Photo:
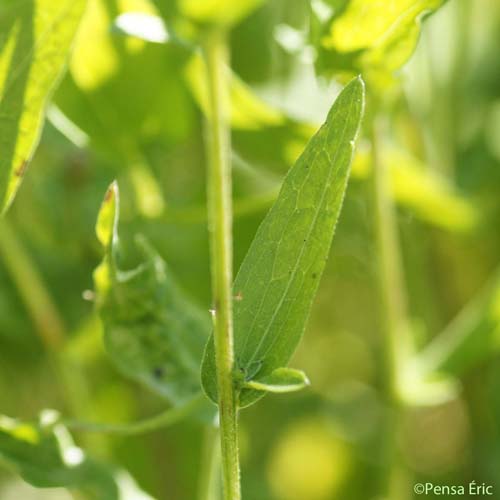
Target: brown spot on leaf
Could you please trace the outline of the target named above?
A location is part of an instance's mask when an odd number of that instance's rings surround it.
[[[240,291],[234,296],[234,300],[239,302],[243,300],[243,295],[241,291]]]
[[[104,202],[109,202],[111,199],[113,194],[113,190],[110,186],[106,192],[104,199]]]
[[[17,168],[14,173],[17,177],[23,177],[27,169],[28,163],[28,161],[27,160],[23,160]]]

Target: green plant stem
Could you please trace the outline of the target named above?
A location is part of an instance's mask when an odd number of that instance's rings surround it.
[[[386,440],[388,459],[390,466],[387,485],[388,497],[399,500],[406,498],[408,489],[405,483],[405,474],[397,449],[397,439],[401,423],[402,402],[400,396],[402,369],[409,346],[406,318],[406,299],[402,276],[402,266],[395,210],[391,194],[389,173],[386,165],[381,156],[382,129],[383,123],[375,114],[370,125],[371,144],[373,171],[373,207],[378,280],[380,295],[380,312],[383,334],[383,361],[384,371],[383,376],[385,396],[390,409],[387,425]]]
[[[405,341],[406,323],[406,299],[402,277],[398,232],[393,201],[391,196],[389,172],[380,152],[381,134],[381,123],[379,118],[374,117],[371,129],[371,145],[373,169],[373,200],[375,237],[380,295],[380,307],[382,327],[384,331],[384,354],[386,362],[386,371],[385,378],[387,385],[387,393],[391,402],[395,402],[399,400],[398,387],[398,378],[401,372],[401,365],[407,346]]]
[[[214,316],[214,333],[219,412],[221,435],[221,454],[224,495],[225,500],[237,500],[241,499],[238,442],[237,402],[233,380],[234,360],[232,304],[232,194],[230,154],[229,97],[227,81],[228,63],[228,51],[224,33],[220,30],[215,29],[207,34],[204,45],[204,53],[207,69],[207,84],[209,92],[209,110],[207,121],[206,143],[209,163],[208,180],[208,204],[211,262],[211,269]]]
[[[220,473],[220,448],[219,444],[220,436],[219,428],[209,424],[205,429],[202,453],[201,468],[199,477],[198,494],[198,500],[219,500],[219,495],[220,483],[219,479]]]
[[[103,423],[85,422],[74,420],[63,420],[62,423],[69,428],[82,431],[91,432],[96,432],[112,434],[131,435],[137,435],[153,431],[175,424],[196,411],[207,400],[203,394],[198,394],[182,405],[168,410],[153,417],[133,423],[123,424],[113,424]]]

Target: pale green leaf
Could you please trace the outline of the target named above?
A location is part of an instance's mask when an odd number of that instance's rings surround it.
[[[132,496],[138,500],[153,500],[150,496],[138,489],[133,480],[127,473],[96,461],[88,457],[84,451],[75,445],[67,429],[57,421],[57,413],[53,411],[43,411],[39,422],[30,423],[0,415],[0,459],[11,466],[26,481],[37,488],[62,487],[80,491],[85,494],[85,498],[96,500],[123,500]]]
[[[242,385],[243,388],[258,391],[274,393],[286,393],[298,391],[311,384],[303,371],[287,368],[278,368],[268,375],[261,378],[245,381]]]
[[[301,338],[326,260],[346,189],[355,142],[363,112],[364,88],[361,79],[354,79],[341,93],[330,111],[325,123],[309,143],[301,156],[286,177],[277,200],[261,225],[240,269],[234,285],[234,322],[236,373],[243,374],[243,379],[261,379],[287,364]],[[207,345],[202,368],[202,380],[205,391],[213,401],[217,400],[213,337]],[[240,406],[245,407],[262,397],[261,392],[244,389],[240,395]]]
[[[20,2],[16,0],[4,0],[0,6],[0,202],[0,211],[4,212],[12,201],[18,188],[38,142],[43,122],[46,104],[65,66],[71,45],[86,3],[85,0],[33,0]]]
[[[136,243],[139,258],[136,266],[126,270],[121,269],[118,248],[117,226],[119,213],[117,209],[118,187],[114,182],[108,191],[98,218],[97,231],[106,251],[103,261],[94,272],[94,279],[97,307],[103,322],[105,346],[110,357],[124,374],[144,384],[166,397],[174,404],[181,403],[200,391],[199,368],[204,345],[209,332],[210,324],[208,317],[191,304],[178,287],[165,263],[144,238],[137,236]],[[111,248],[105,245],[111,241]]]
[[[421,21],[424,16],[438,9],[447,0],[392,0],[388,1],[376,0],[350,0],[340,9],[327,19],[323,30],[323,34],[318,43],[323,70],[334,72],[347,70],[361,71],[377,83],[382,83],[408,60],[414,51],[419,38]]]

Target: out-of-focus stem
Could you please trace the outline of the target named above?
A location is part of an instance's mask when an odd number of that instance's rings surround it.
[[[219,428],[211,425],[205,427],[201,464],[201,468],[198,487],[198,500],[220,500],[219,489],[220,491],[220,448],[219,444],[220,436]]]
[[[371,144],[373,171],[373,207],[378,280],[380,292],[380,313],[384,337],[384,345],[386,364],[386,372],[387,392],[392,402],[398,401],[398,377],[401,372],[401,363],[407,348],[406,331],[406,296],[402,278],[402,268],[398,232],[393,201],[391,196],[390,181],[387,167],[381,156],[381,131],[382,123],[378,117],[374,117],[371,128]]]
[[[69,428],[89,432],[126,435],[138,435],[164,428],[174,424],[184,419],[199,409],[200,406],[206,402],[205,396],[201,394],[197,394],[182,405],[169,409],[153,417],[136,422],[124,424],[114,424],[91,422],[86,422],[74,420],[66,420],[62,422]]]
[[[378,280],[380,296],[380,315],[383,338],[384,371],[383,375],[385,398],[390,409],[387,425],[386,446],[389,471],[387,484],[384,488],[388,497],[394,500],[403,500],[408,497],[408,486],[397,448],[397,436],[400,430],[402,406],[400,395],[403,371],[403,365],[406,361],[409,345],[406,305],[406,296],[402,276],[402,263],[396,217],[390,186],[390,180],[387,167],[381,155],[382,131],[383,122],[375,113],[370,124],[370,131],[373,171],[373,209]]]

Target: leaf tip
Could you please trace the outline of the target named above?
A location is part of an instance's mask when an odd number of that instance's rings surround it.
[[[118,219],[119,193],[118,183],[115,179],[110,185],[107,190],[100,208],[97,219],[96,228],[96,234],[99,241],[105,248],[109,248],[111,245],[116,232],[116,227]]]

